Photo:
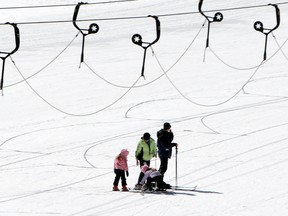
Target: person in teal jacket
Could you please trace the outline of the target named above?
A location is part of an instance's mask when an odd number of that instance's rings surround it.
[[[136,151],[135,150],[136,164],[137,166],[140,165],[140,170],[143,165],[151,166],[150,165],[150,161],[154,156],[156,159],[157,155],[157,149],[156,144],[154,140],[148,132],[146,132],[138,143]],[[142,172],[140,172],[138,180],[138,183],[136,184],[136,188],[138,187],[142,188],[140,186],[140,182],[142,179],[144,175],[144,173]]]

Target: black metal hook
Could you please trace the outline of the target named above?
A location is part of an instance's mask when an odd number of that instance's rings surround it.
[[[81,63],[84,61],[84,51],[85,37],[90,34],[96,34],[99,30],[99,26],[95,23],[90,24],[89,28],[87,29],[82,29],[78,26],[76,22],[77,20],[78,13],[81,5],[85,4],[89,4],[87,3],[79,2],[76,6],[74,10],[73,19],[73,24],[81,33],[83,38],[82,41],[82,48],[80,64]]]
[[[275,8],[276,16],[276,26],[274,28],[270,29],[266,29],[261,21],[256,21],[254,24],[254,28],[255,30],[263,33],[264,35],[265,33],[265,41],[264,56],[264,60],[266,60],[266,56],[267,56],[266,52],[267,48],[268,35],[273,31],[279,27],[280,23],[280,10],[276,4],[267,4],[273,6]]]
[[[0,90],[4,89],[3,88],[4,78],[5,62],[7,58],[8,57],[14,53],[19,49],[20,45],[20,34],[19,29],[15,23],[11,23],[8,22],[4,24],[8,24],[10,25],[14,28],[15,42],[15,48],[10,52],[0,52],[0,54],[2,54],[5,56],[0,57],[2,60],[3,61],[2,66],[2,73],[1,77]]]
[[[223,19],[223,14],[219,12],[215,13],[215,15],[213,17],[205,15],[202,10],[202,8],[203,0],[199,0],[198,8],[199,12],[203,15],[208,22],[207,38],[206,41],[206,48],[210,47],[209,46],[209,42],[210,28],[210,24],[213,22],[221,22]]]
[[[145,62],[146,58],[146,54],[147,48],[148,48],[157,42],[160,38],[160,22],[157,16],[153,16],[149,15],[148,17],[151,17],[155,19],[156,25],[156,39],[152,42],[151,43],[147,42],[143,42],[142,40],[142,36],[139,34],[134,34],[132,37],[132,42],[137,45],[141,46],[144,50],[144,54],[142,68],[141,76],[145,77],[144,76]]]

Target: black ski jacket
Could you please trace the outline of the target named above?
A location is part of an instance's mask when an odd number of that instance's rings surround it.
[[[172,154],[172,147],[176,146],[176,143],[172,143],[174,136],[173,132],[169,132],[164,130],[165,129],[161,129],[161,130],[157,132],[157,140],[158,154],[160,158],[163,157],[165,157],[170,158]]]

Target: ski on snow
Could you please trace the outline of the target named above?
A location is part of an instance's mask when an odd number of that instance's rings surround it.
[[[197,186],[190,187],[182,186],[172,186],[171,188],[172,190],[187,191],[195,191],[197,188]]]
[[[141,193],[141,195],[148,194],[177,194],[177,191],[190,192],[192,192],[196,190],[197,186],[191,187],[174,186],[170,186],[172,187],[165,190],[140,190],[130,189],[129,192],[136,193]]]

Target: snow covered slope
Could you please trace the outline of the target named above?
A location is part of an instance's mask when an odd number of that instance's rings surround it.
[[[203,0],[203,9],[209,17],[220,11],[224,17],[223,21],[211,23],[209,47],[205,50],[208,24],[198,10],[198,1],[178,0],[142,0],[103,4],[101,0],[80,7],[78,19],[87,21],[77,22],[82,29],[96,22],[99,26],[99,32],[85,37],[84,62],[80,65],[82,36],[71,22],[77,1],[67,0],[0,1],[0,52],[7,51],[14,47],[14,29],[5,22],[18,23],[21,42],[19,50],[6,60],[3,95],[0,99],[0,216],[37,215],[85,216],[92,215],[142,215],[253,216],[288,215],[287,167],[288,157],[288,120],[287,111],[288,101],[287,74],[288,56],[288,3],[282,0],[246,0]],[[175,142],[179,143],[177,178],[178,185],[191,187],[198,185],[196,192],[176,192],[172,195],[112,192],[114,158],[123,147],[130,150],[128,186],[132,188],[138,179],[139,169],[135,164],[134,153],[138,141],[144,132],[149,132],[156,140],[156,133],[166,121],[170,122],[175,136]],[[161,23],[161,36],[159,41],[146,51],[145,79],[140,76],[141,72],[144,49],[132,43],[131,38],[135,33],[140,34],[145,42],[152,42],[156,38],[155,20],[147,15],[157,15]],[[265,35],[253,28],[255,21],[261,21],[265,28],[272,29],[276,24],[275,8],[268,3],[278,4],[281,18],[280,26],[267,37],[267,60],[263,62]],[[175,186],[175,151],[164,179]],[[50,7],[20,8],[24,6],[54,5],[70,4],[64,7]],[[151,161],[153,166],[159,167],[159,159]],[[6,7],[20,7],[12,10]]]

